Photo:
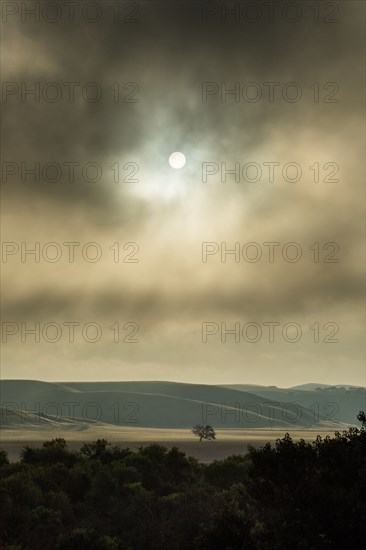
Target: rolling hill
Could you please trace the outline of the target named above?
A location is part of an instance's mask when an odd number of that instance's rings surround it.
[[[354,386],[333,386],[322,384],[306,384],[289,388],[279,388],[272,386],[255,386],[239,384],[225,385],[224,387],[241,391],[245,393],[253,391],[257,395],[270,400],[283,402],[296,402],[302,407],[314,411],[314,415],[319,415],[331,420],[331,419],[353,425],[357,423],[356,417],[359,411],[366,409],[366,393],[365,388]]]
[[[314,391],[309,391],[258,386],[234,385],[224,386],[157,381],[125,382],[75,382],[53,383],[31,380],[3,380],[0,384],[3,430],[21,420],[23,428],[33,426],[35,418],[39,428],[39,418],[68,423],[75,422],[79,429],[85,423],[94,422],[124,426],[154,428],[190,428],[195,424],[208,423],[217,428],[266,428],[295,429],[342,427],[346,417],[351,419],[351,409],[357,410],[363,394],[355,390],[351,400],[342,397],[337,405],[338,418],[324,405],[330,402],[329,396],[323,396],[318,408],[313,406]],[[355,413],[351,423],[355,423]]]

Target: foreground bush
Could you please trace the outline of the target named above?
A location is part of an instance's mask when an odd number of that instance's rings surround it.
[[[5,452],[0,453],[1,547],[7,550],[85,550],[184,550],[188,549],[233,550],[309,550],[362,548],[366,539],[366,441],[365,416],[359,415],[363,426],[323,439],[319,436],[314,443],[293,442],[289,435],[258,450],[251,448],[246,455],[234,456],[206,465],[186,456],[174,446],[171,450],[154,443],[135,452],[110,445],[104,440],[84,445],[78,453],[69,451],[63,438],[44,443],[40,449],[23,448],[20,462],[9,464]]]

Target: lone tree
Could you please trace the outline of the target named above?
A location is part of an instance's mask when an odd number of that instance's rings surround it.
[[[211,440],[215,440],[216,438],[216,434],[212,426],[208,425],[197,425],[192,428],[192,433],[198,437],[201,442],[203,438],[204,439]]]

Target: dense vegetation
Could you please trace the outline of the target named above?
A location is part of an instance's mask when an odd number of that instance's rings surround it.
[[[109,445],[103,440],[84,445],[79,453],[69,451],[63,438],[44,443],[42,448],[23,448],[20,462],[9,464],[5,453],[1,452],[1,523],[3,527],[0,542],[0,547],[6,550],[42,549],[89,550],[167,549],[172,550],[204,549],[217,550],[302,550],[362,548],[366,538],[366,418],[361,413],[362,429],[352,428],[331,438],[317,438],[314,443],[295,442],[288,436],[259,450],[251,449],[245,456],[234,456],[205,465],[174,448],[170,449],[154,444],[134,452]]]

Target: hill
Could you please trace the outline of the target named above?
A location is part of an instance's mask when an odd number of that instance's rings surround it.
[[[116,425],[155,428],[190,428],[195,424],[208,423],[217,428],[275,428],[286,429],[320,427],[337,427],[339,419],[332,418],[325,412],[310,409],[311,399],[305,403],[296,400],[308,392],[276,390],[255,386],[255,391],[249,386],[222,386],[155,381],[129,382],[78,382],[52,383],[30,380],[5,380],[0,383],[1,406],[7,411],[5,424],[3,414],[3,428],[10,424],[10,418],[13,413],[13,423],[16,415],[24,411],[50,418],[54,421],[68,420],[78,424],[93,421]]]
[[[290,402],[296,402],[302,407],[312,410],[315,416],[324,417],[327,419],[354,425],[357,424],[356,417],[360,410],[365,410],[366,396],[365,388],[354,386],[333,386],[322,384],[306,384],[289,388],[279,388],[272,386],[254,386],[238,384],[224,386],[224,387],[237,390],[246,393],[252,391],[263,398],[283,403]]]

